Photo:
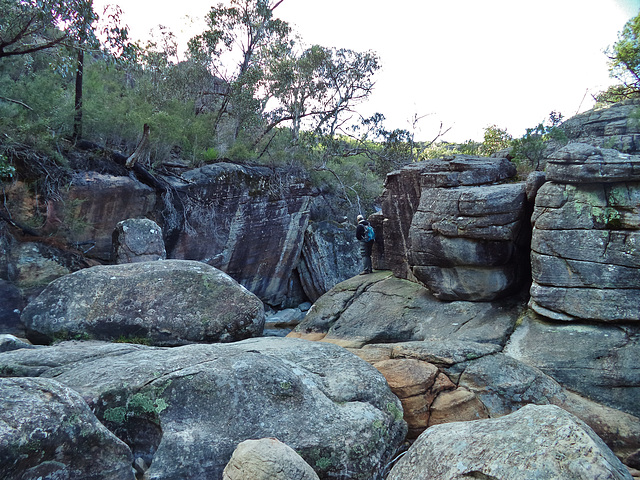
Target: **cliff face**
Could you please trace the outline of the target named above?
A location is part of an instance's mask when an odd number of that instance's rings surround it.
[[[120,222],[135,218],[146,218],[155,221],[162,229],[167,259],[198,260],[224,271],[266,303],[273,306],[290,306],[316,299],[337,283],[357,273],[359,261],[353,229],[331,222],[310,226],[310,213],[312,201],[317,194],[304,174],[265,167],[240,165],[222,162],[187,171],[175,176],[157,176],[163,188],[152,188],[144,184],[133,174],[127,177],[89,172],[75,173],[68,189],[61,193],[59,200],[50,202],[40,210],[44,213],[43,234],[51,234],[80,249],[99,262],[112,263],[117,261],[112,255],[112,236]],[[14,282],[22,281],[24,267],[16,263],[10,270],[3,266],[1,278]],[[17,258],[22,244],[7,242],[7,258]],[[41,288],[53,279],[83,267],[68,269],[65,263],[59,274],[39,283]],[[13,194],[16,204],[25,202]],[[58,252],[48,257],[63,256]]]
[[[437,298],[444,300],[491,300],[515,291],[522,284],[528,250],[527,240],[527,207],[524,183],[503,183],[515,176],[515,167],[507,159],[488,159],[473,157],[457,156],[452,158],[430,160],[414,164],[388,176],[383,204],[385,252],[386,261],[397,277],[417,281],[427,286]]]

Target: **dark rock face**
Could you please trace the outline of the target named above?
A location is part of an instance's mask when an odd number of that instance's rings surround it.
[[[141,457],[150,467],[144,478],[159,480],[193,478],[221,479],[223,471],[237,445],[247,439],[275,437],[297,451],[322,479],[339,478],[346,467],[352,479],[370,479],[391,460],[407,433],[400,403],[377,370],[342,348],[329,344],[292,339],[260,338],[230,344],[194,345],[172,348],[145,347],[141,345],[67,342],[34,350],[19,350],[0,354],[0,370],[4,375],[54,377],[60,382],[79,392],[100,419],[131,447],[135,458]]]
[[[338,224],[331,222],[318,222],[310,224],[305,233],[298,270],[303,290],[308,298],[313,302],[337,284],[358,274],[361,270],[361,260],[358,248],[358,242],[355,238],[355,226],[347,224]]]
[[[529,314],[521,326],[512,336],[505,350],[508,355],[543,371],[571,390],[600,403],[636,416],[640,416],[640,377],[635,360],[640,353],[640,331],[638,327],[625,325],[600,325],[575,322],[566,323],[548,322]]]
[[[195,342],[233,341],[262,334],[264,322],[264,307],[258,298],[221,271],[200,262],[173,260],[91,267],[60,278],[53,282],[23,310],[22,319],[28,331],[28,338],[37,343],[48,343],[55,339],[89,338],[107,340],[124,340],[141,339],[156,345],[178,345]]]
[[[632,480],[629,472],[592,430],[575,416],[555,406],[540,406],[528,405],[514,413],[497,419],[450,423],[431,427],[420,436],[407,453],[393,468],[388,480],[408,480],[481,478],[498,480],[551,478],[561,480],[570,480],[578,478],[597,478],[615,480]]]
[[[51,379],[39,378],[0,378],[0,470],[4,479],[9,480],[66,479],[73,480],[135,480],[131,466],[133,458],[129,448],[99,422],[81,396],[75,391]]]
[[[48,219],[49,224],[55,222],[67,230],[63,237],[71,244],[80,244],[84,247],[91,248],[91,256],[108,262],[111,258],[112,244],[112,234],[117,223],[130,218],[142,218],[151,216],[156,202],[156,195],[153,189],[129,177],[120,177],[89,172],[74,174],[71,182],[73,186],[65,196],[63,201],[55,203]]]
[[[186,205],[186,227],[178,236],[177,240],[167,247],[169,258],[196,259],[209,264],[227,273],[268,304],[278,306],[286,299],[293,272],[299,260],[305,232],[308,225],[312,191],[306,178],[285,175],[265,167],[251,167],[222,163],[218,163],[187,172],[182,176],[189,184],[177,186],[178,191],[184,194]]]
[[[640,321],[640,158],[581,144],[571,144],[552,155],[548,162],[547,181],[538,192],[532,221],[533,229],[531,258],[533,282],[531,289],[531,307],[537,312],[550,318],[566,321],[583,319],[604,322]]]
[[[112,259],[116,264],[127,263],[142,262],[166,259],[166,252],[163,239],[162,230],[154,221],[147,219],[127,219],[117,224],[112,237]]]
[[[507,159],[488,159],[461,156],[450,159],[431,160],[415,164],[388,175],[382,213],[385,217],[385,255],[388,264],[395,265],[394,275],[424,283],[438,299],[481,301],[492,300],[513,292],[520,287],[527,271],[525,266],[528,249],[528,221],[526,217],[526,184],[494,184],[515,175],[515,168]]]

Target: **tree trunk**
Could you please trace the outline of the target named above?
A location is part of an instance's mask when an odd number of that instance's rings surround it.
[[[84,55],[84,51],[82,47],[78,48],[77,64],[75,88],[75,109],[73,129],[73,140],[76,144],[82,137],[82,117],[83,109],[82,111],[83,95],[83,77]]]

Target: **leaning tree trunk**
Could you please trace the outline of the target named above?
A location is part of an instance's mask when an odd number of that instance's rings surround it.
[[[82,107],[83,99],[83,76],[84,54],[84,49],[80,46],[78,50],[76,75],[75,90],[75,109],[73,129],[73,140],[76,144],[82,137],[82,115],[83,111]]]

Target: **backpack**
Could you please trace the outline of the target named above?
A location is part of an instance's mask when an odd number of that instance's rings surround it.
[[[372,241],[375,240],[375,234],[374,230],[371,225],[363,225],[365,230],[363,238],[363,242],[367,243]]]

